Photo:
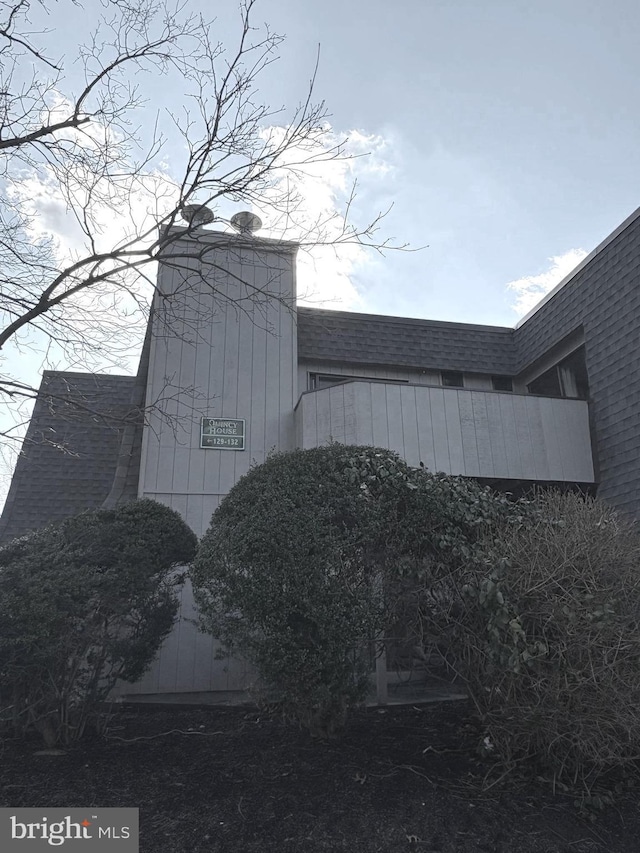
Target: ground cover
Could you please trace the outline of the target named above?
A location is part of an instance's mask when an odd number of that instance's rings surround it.
[[[254,708],[175,708],[123,707],[114,714],[105,737],[89,739],[61,755],[36,755],[40,742],[5,741],[0,747],[0,806],[139,807],[142,853],[318,853],[323,850],[355,853],[388,853],[411,850],[444,853],[637,853],[640,835],[639,788],[612,790],[612,803],[593,820],[594,808],[579,809],[572,794],[551,791],[549,783],[527,781],[512,773],[501,780],[494,763],[475,752],[482,735],[468,702],[457,702],[361,709],[352,715],[342,736],[332,740],[313,740],[306,731]]]

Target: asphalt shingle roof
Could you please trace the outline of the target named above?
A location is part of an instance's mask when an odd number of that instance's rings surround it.
[[[341,312],[304,307],[298,307],[298,354],[300,359],[422,368],[427,368],[498,374],[511,374],[515,372],[516,357],[513,328],[476,325]]]
[[[111,490],[119,454],[121,434],[132,407],[131,396],[136,377],[45,371],[21,454],[18,460],[0,525],[0,541],[6,541],[51,522],[60,520],[88,509],[99,508]]]

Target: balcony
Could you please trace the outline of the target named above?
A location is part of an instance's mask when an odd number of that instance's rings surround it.
[[[496,392],[366,381],[349,381],[325,389],[303,393],[296,408],[297,445],[301,448],[317,447],[332,441],[348,444],[373,445],[393,449],[415,468],[422,462],[428,470],[478,478],[593,483],[594,475],[589,426],[588,404],[584,401]]]

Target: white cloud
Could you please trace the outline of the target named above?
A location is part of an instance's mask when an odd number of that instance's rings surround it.
[[[536,275],[525,276],[519,279],[508,282],[506,288],[516,294],[516,299],[512,306],[513,310],[520,316],[524,316],[548,293],[566,277],[586,257],[587,253],[583,248],[569,250],[561,255],[553,256],[548,259],[550,265],[548,269]]]
[[[348,309],[360,304],[362,300],[353,283],[354,274],[368,263],[368,251],[356,241],[343,241],[350,228],[365,227],[373,217],[370,204],[365,212],[357,209],[360,191],[375,196],[393,174],[397,148],[385,137],[356,130],[340,133],[327,125],[315,140],[302,147],[290,147],[272,176],[271,187],[260,193],[252,206],[264,221],[264,236],[301,241],[302,247],[298,259],[298,292],[301,303]],[[123,198],[111,198],[109,205],[91,204],[92,230],[97,237],[97,250],[106,250],[124,241],[129,234],[146,230],[172,203],[176,186],[166,167],[145,175],[132,176],[130,185],[119,188]],[[82,256],[87,250],[87,239],[74,212],[60,194],[58,185],[51,171],[45,167],[8,185],[7,194],[31,216],[30,236],[35,241],[48,237],[54,239],[60,263]],[[282,126],[264,129],[263,136],[277,143],[287,131]],[[107,196],[112,192],[106,181],[97,188]],[[75,210],[81,210],[83,200],[80,186]],[[350,198],[355,185],[357,191],[355,200]],[[123,212],[114,216],[114,207]]]
[[[272,188],[266,192],[264,204],[255,204],[255,210],[263,218],[265,235],[300,241],[303,247],[298,257],[297,277],[299,301],[303,304],[347,310],[361,305],[362,299],[353,282],[354,274],[368,263],[368,250],[356,240],[347,239],[352,229],[358,230],[366,227],[373,218],[370,208],[364,211],[358,209],[358,188],[364,192],[375,190],[393,174],[395,154],[389,140],[380,135],[368,134],[355,130],[342,134],[329,126],[311,147],[289,149],[280,169],[276,171]],[[269,128],[264,134],[281,135],[285,133],[285,128]],[[355,187],[356,198],[350,198]],[[287,199],[284,205],[281,200],[285,195]]]
[[[148,234],[139,244],[151,243],[155,235],[155,225],[175,196],[175,187],[169,176],[157,170],[146,174],[131,175],[130,182],[114,187],[104,178],[94,186],[95,198],[88,201],[81,181],[74,187],[74,175],[70,170],[69,179],[76,203],[71,205],[63,198],[59,184],[51,168],[45,165],[18,180],[7,181],[5,190],[9,203],[28,217],[27,236],[35,245],[44,240],[52,242],[52,263],[62,270],[75,261],[122,246],[135,235]],[[17,337],[34,352],[41,351],[43,358],[41,366],[50,369],[113,371],[134,370],[146,323],[145,305],[150,301],[152,289],[149,280],[155,279],[155,268],[144,268],[144,278],[131,271],[121,273],[117,281],[127,289],[107,283],[81,292],[65,303],[64,316],[78,332],[70,335],[66,346],[57,345],[32,327],[26,327]],[[82,214],[87,215],[93,246],[82,225]]]

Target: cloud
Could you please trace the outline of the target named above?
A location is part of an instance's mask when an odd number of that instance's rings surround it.
[[[102,178],[92,184],[84,182],[69,168],[66,199],[53,169],[45,163],[14,180],[8,180],[4,188],[8,209],[19,211],[25,218],[24,234],[33,245],[50,245],[49,268],[63,270],[77,260],[105,253],[124,245],[136,235],[147,234],[138,241],[138,248],[151,243],[156,233],[156,223],[175,197],[175,185],[168,176],[158,170],[143,174],[133,174],[119,185]],[[152,292],[152,281],[156,277],[155,265],[142,269],[142,275],[132,270],[123,270],[111,281],[75,293],[54,316],[51,339],[31,326],[25,327],[18,335],[20,342],[43,355],[42,366],[51,369],[110,371],[135,370],[139,348],[146,324],[147,308]],[[70,275],[65,286],[71,289],[85,272],[83,268],[78,279]],[[34,272],[32,292],[45,286]],[[48,330],[47,317],[53,317],[51,312],[40,324]],[[109,267],[107,260],[101,269]],[[91,197],[86,191],[91,186]]]
[[[368,265],[369,252],[355,234],[367,228],[372,219],[369,199],[366,211],[360,207],[359,196],[384,191],[383,184],[394,176],[397,150],[385,136],[354,130],[342,134],[327,125],[313,144],[290,148],[273,176],[272,186],[265,192],[264,199],[254,205],[256,212],[263,218],[265,235],[299,241],[302,248],[298,258],[297,278],[299,302],[318,307],[348,309],[361,306],[363,300],[354,283],[354,276]],[[270,128],[264,131],[276,140],[285,133],[285,128]]]
[[[587,253],[582,247],[569,250],[561,255],[553,256],[548,259],[550,265],[547,270],[536,275],[525,276],[519,279],[508,282],[506,288],[516,294],[516,299],[512,306],[513,310],[521,317],[530,311],[538,302],[567,276],[586,257]]]
[[[362,304],[362,299],[353,282],[354,275],[367,266],[369,251],[352,236],[370,223],[376,195],[387,193],[396,167],[397,147],[389,138],[356,130],[343,133],[326,124],[314,138],[287,149],[265,188],[255,193],[251,207],[264,220],[262,235],[301,242],[297,274],[299,301],[308,304],[346,309]],[[96,249],[106,251],[126,240],[129,235],[148,229],[171,204],[175,197],[176,182],[166,164],[151,173],[132,175],[130,184],[114,190],[103,180],[95,190],[107,203],[90,204],[92,231],[97,239]],[[80,181],[74,206],[70,206],[60,193],[59,186],[52,171],[45,166],[7,184],[7,196],[31,217],[29,235],[33,242],[52,237],[60,264],[82,256],[88,251],[87,240],[77,216],[85,201]],[[263,129],[262,137],[276,146],[288,130],[278,126]],[[367,194],[366,210],[360,207],[361,195]]]

